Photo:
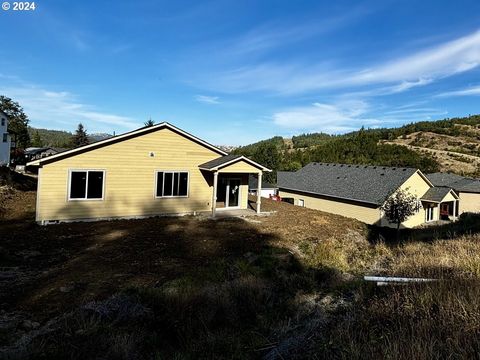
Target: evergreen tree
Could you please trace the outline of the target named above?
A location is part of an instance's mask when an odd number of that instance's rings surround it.
[[[39,130],[36,130],[33,135],[31,142],[31,145],[34,147],[43,147],[44,145],[40,135],[38,131]]]
[[[16,139],[16,144],[17,148],[25,148],[29,146],[30,142],[30,137],[28,131],[28,125],[29,121],[28,117],[24,112],[23,108],[16,102],[6,96],[0,95],[0,110],[4,112],[8,116],[9,120],[8,129],[9,133],[11,133],[13,138]]]
[[[149,127],[153,126],[154,124],[155,126],[155,122],[150,118],[149,120],[144,123],[144,126]]]
[[[89,141],[86,130],[85,131],[84,127],[82,123],[78,124],[78,127],[73,136],[72,141],[74,147],[77,147],[89,144]]]

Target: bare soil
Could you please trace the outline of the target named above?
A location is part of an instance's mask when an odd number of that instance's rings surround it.
[[[154,286],[187,275],[219,258],[236,258],[254,254],[266,247],[290,248],[293,252],[301,242],[310,239],[318,240],[340,237],[349,232],[363,239],[367,227],[358,221],[317,211],[263,199],[261,211],[272,212],[271,216],[251,217],[244,219],[229,218],[214,220],[204,216],[162,217],[139,220],[124,220],[39,226],[34,221],[35,192],[25,192],[9,189],[8,194],[0,194],[5,211],[0,220],[0,301],[2,310],[29,312],[36,320],[41,321],[89,301],[103,299],[124,289],[134,286]]]

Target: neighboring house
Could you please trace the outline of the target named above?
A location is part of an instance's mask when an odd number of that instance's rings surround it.
[[[432,173],[427,175],[428,178],[435,186],[452,188],[456,192],[459,197],[459,214],[467,212],[480,212],[480,179],[475,179],[448,173]]]
[[[10,161],[11,144],[11,140],[10,136],[8,132],[8,116],[4,112],[0,111],[0,166],[9,165]]]
[[[45,224],[50,222],[142,217],[169,214],[186,214],[211,210],[213,217],[216,212],[225,209],[246,209],[248,205],[248,176],[255,173],[261,180],[263,171],[271,171],[263,166],[243,156],[229,155],[222,150],[168,123],[163,123],[143,128],[28,163],[27,166],[39,166],[36,212],[36,221]],[[257,197],[257,211],[260,212],[260,198]]]
[[[273,184],[271,184],[267,182],[262,182],[261,191],[261,197],[268,198],[272,196],[277,194],[277,186]],[[257,195],[258,189],[258,179],[256,176],[250,175],[249,178],[249,193],[252,195]]]
[[[419,211],[404,222],[401,227],[412,227],[420,225],[426,222],[441,220],[455,220],[457,215],[458,197],[452,189],[448,188],[437,189],[419,169],[406,168],[320,163],[311,163],[296,172],[277,172],[277,181],[280,197],[299,206],[303,206],[357,219],[368,224],[395,227],[383,215],[381,207],[389,197],[398,190],[403,190],[417,197],[420,207]]]
[[[66,151],[67,150],[63,148],[45,147],[30,147],[25,149],[24,155],[27,162],[30,161],[41,159],[49,156],[57,154],[61,152]]]

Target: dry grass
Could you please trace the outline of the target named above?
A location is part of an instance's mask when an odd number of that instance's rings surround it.
[[[480,283],[476,282],[455,281],[449,282],[433,283],[426,285],[363,289],[361,297],[347,310],[336,315],[336,320],[328,330],[326,336],[319,341],[312,351],[321,350],[327,358],[362,359],[366,357],[382,359],[442,359],[446,358],[461,359],[477,358],[480,351],[480,343],[478,339],[480,335]]]
[[[405,232],[402,242],[378,241],[378,234],[355,220],[264,200],[264,210],[278,211],[272,216],[259,218],[260,224],[238,220],[211,220],[188,217],[109,222],[38,227],[21,217],[0,223],[0,258],[7,266],[18,268],[21,276],[1,283],[0,298],[13,313],[0,313],[0,317],[14,315],[20,316],[20,323],[10,328],[0,328],[0,358],[7,353],[13,358],[46,359],[144,359],[218,359],[391,358],[459,358],[474,357],[479,353],[480,303],[480,233],[478,217],[466,217],[453,227]],[[420,286],[377,288],[361,281],[364,274],[400,275],[443,278],[441,282]],[[40,322],[39,334],[19,348],[7,348],[21,337],[33,333],[20,328],[25,316]],[[29,192],[27,197],[17,195],[8,202],[19,210],[32,208],[14,201],[34,201]],[[67,293],[58,289],[71,285]]]

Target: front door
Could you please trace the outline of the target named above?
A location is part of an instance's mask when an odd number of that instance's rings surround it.
[[[240,179],[227,179],[226,184],[226,202],[225,206],[228,207],[238,207],[239,205],[240,193],[240,187],[241,183]]]

